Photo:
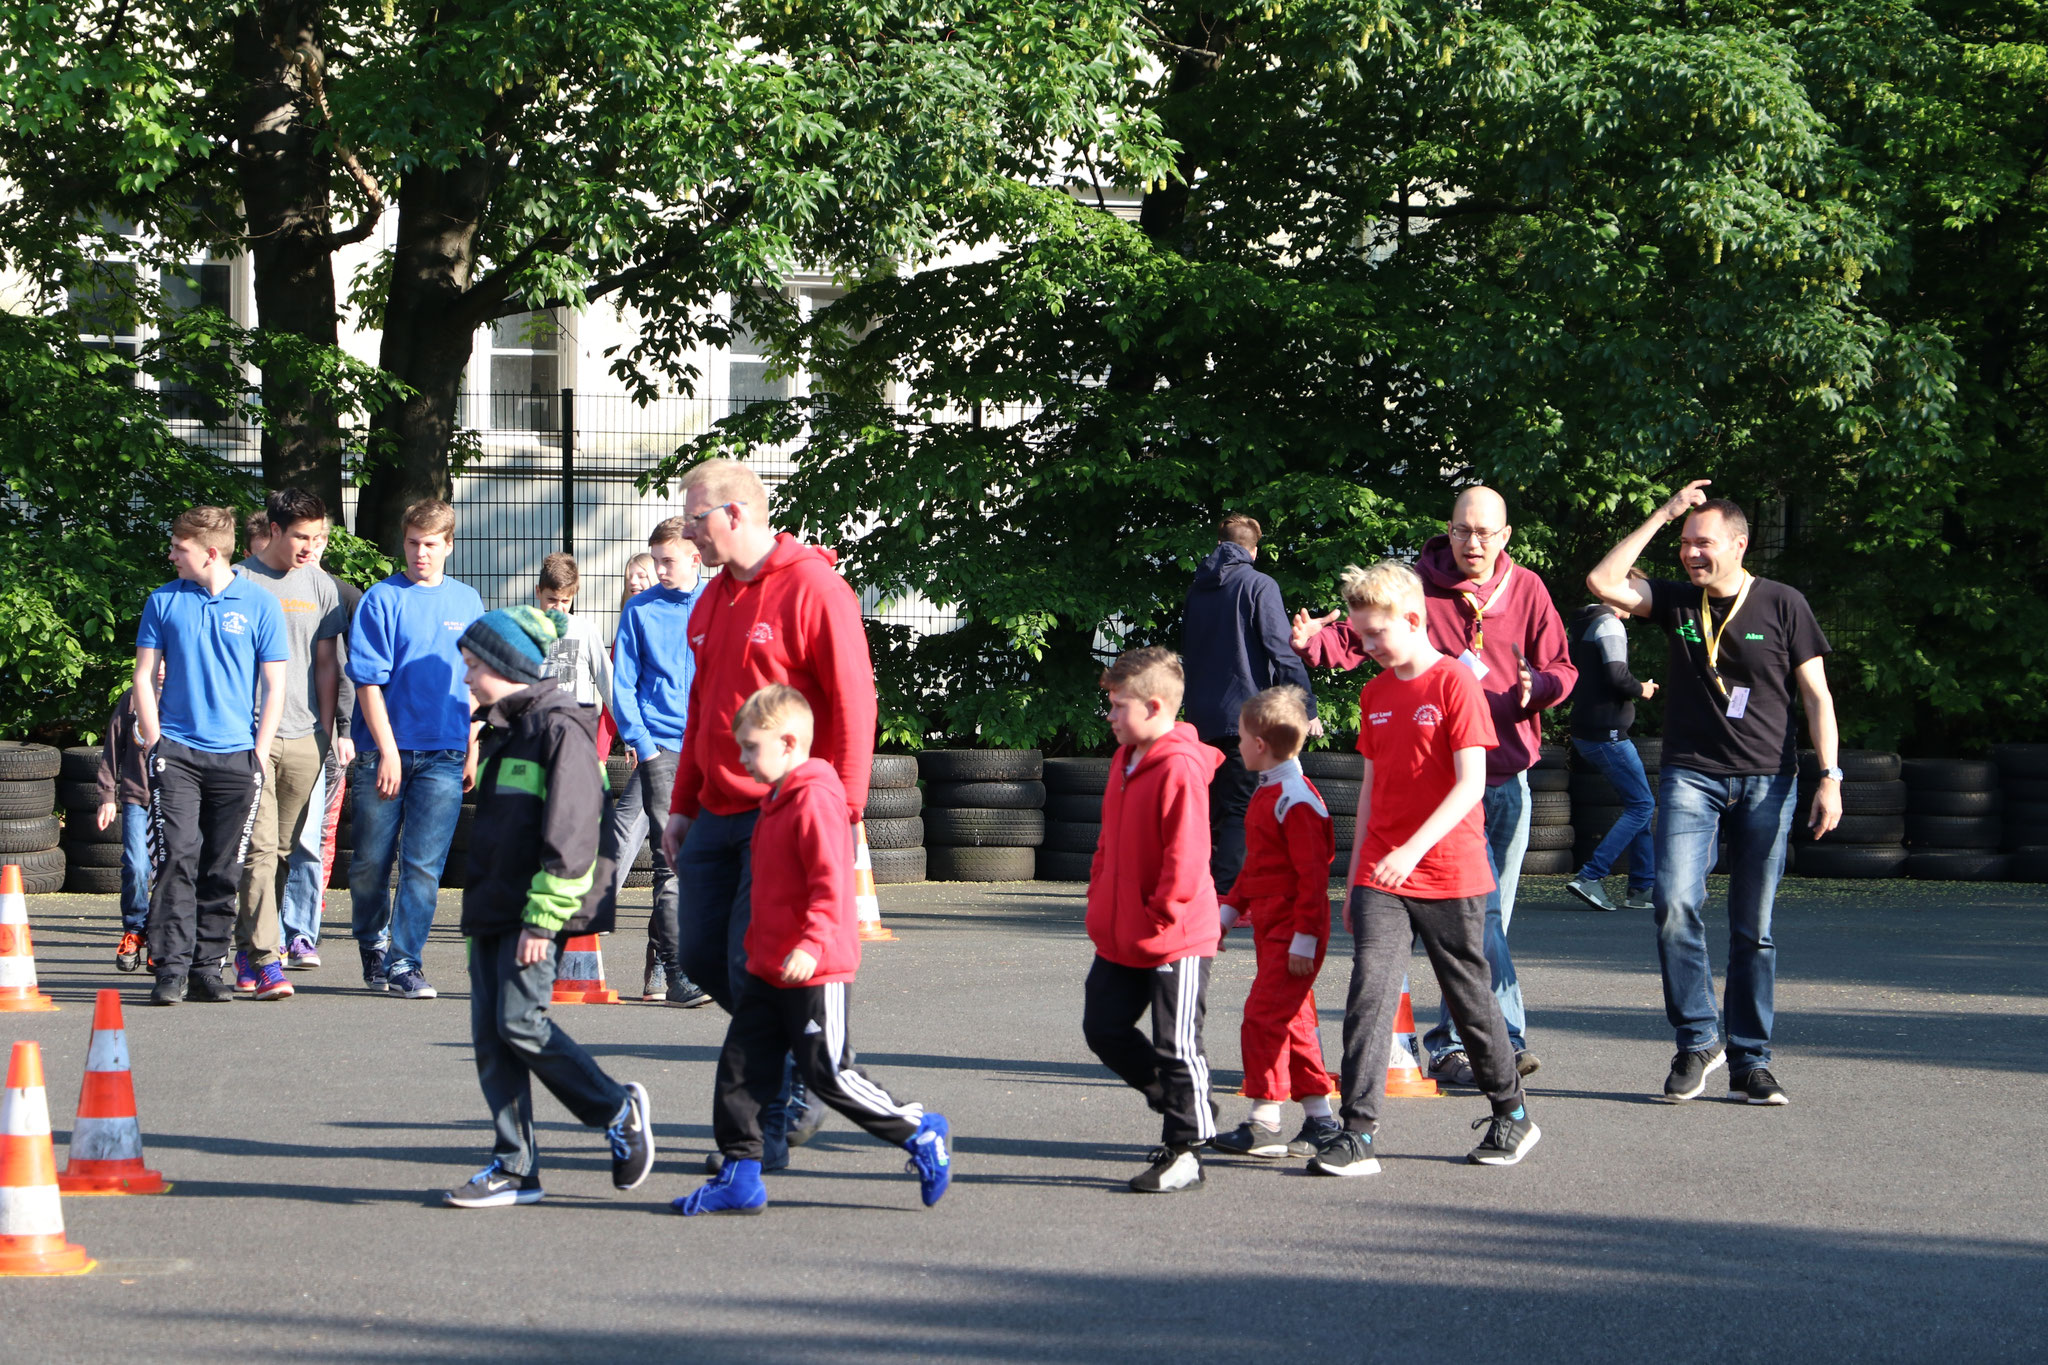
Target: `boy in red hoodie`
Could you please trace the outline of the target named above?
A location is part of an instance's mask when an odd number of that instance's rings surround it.
[[[1201,1035],[1209,970],[1221,929],[1210,863],[1209,784],[1224,755],[1200,742],[1192,725],[1174,720],[1182,700],[1185,676],[1177,654],[1149,646],[1125,653],[1103,674],[1110,726],[1118,743],[1103,804],[1102,830],[1090,875],[1086,927],[1098,953],[1086,981],[1083,1028],[1090,1049],[1164,1116],[1162,1145],[1151,1153],[1151,1165],[1129,1183],[1138,1193],[1172,1192],[1197,1187],[1204,1181],[1197,1147],[1215,1136],[1215,1115]],[[1153,1015],[1150,1040],[1135,1027],[1148,1008]]]
[[[1330,1108],[1332,1081],[1323,1064],[1313,986],[1327,949],[1330,932],[1329,879],[1334,847],[1332,822],[1322,796],[1303,774],[1298,754],[1311,726],[1307,692],[1286,684],[1254,694],[1239,710],[1240,759],[1258,781],[1245,816],[1246,859],[1233,887],[1222,899],[1221,915],[1226,934],[1241,918],[1250,920],[1256,955],[1257,973],[1244,1007],[1241,1035],[1245,1095],[1254,1102],[1248,1119],[1210,1144],[1217,1152],[1263,1158],[1312,1155],[1340,1131]],[[1291,1098],[1300,1102],[1306,1117],[1299,1134],[1289,1143],[1280,1128],[1281,1104]]]
[[[831,763],[811,758],[813,711],[796,688],[778,684],[757,690],[738,710],[731,724],[744,766],[754,780],[768,786],[753,837],[775,855],[754,862],[751,916],[744,938],[747,975],[734,1006],[717,1073],[713,1129],[724,1162],[716,1176],[671,1206],[681,1214],[757,1214],[768,1203],[761,1177],[764,1112],[776,1103],[784,1082],[784,1058],[790,1054],[811,1094],[879,1138],[911,1153],[905,1169],[919,1176],[923,1203],[931,1207],[946,1191],[950,1178],[947,1120],[917,1104],[900,1104],[855,1064],[848,1028],[850,988],[861,958],[851,881],[854,852],[845,791]]]

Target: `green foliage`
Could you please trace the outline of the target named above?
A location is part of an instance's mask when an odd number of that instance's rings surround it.
[[[372,543],[351,533],[338,524],[331,527],[329,542],[322,559],[322,565],[331,574],[366,590],[398,570],[397,562],[384,554]]]

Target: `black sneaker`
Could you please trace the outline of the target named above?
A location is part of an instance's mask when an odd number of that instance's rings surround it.
[[[464,1208],[478,1208],[537,1203],[545,1197],[537,1172],[521,1177],[505,1172],[494,1159],[490,1165],[478,1173],[464,1186],[444,1193],[444,1204]]]
[[[185,981],[184,1000],[202,1003],[223,1003],[232,1002],[234,998],[233,990],[216,974],[195,971]]]
[[[1345,1177],[1369,1176],[1380,1173],[1381,1167],[1376,1151],[1373,1134],[1340,1130],[1308,1163],[1308,1170],[1320,1174]]]
[[[709,993],[692,981],[679,970],[668,971],[665,989],[665,1003],[671,1007],[694,1009],[711,1002],[712,998]]]
[[[1789,1103],[1789,1098],[1767,1067],[1756,1067],[1738,1076],[1731,1073],[1729,1081],[1729,1098],[1753,1105],[1783,1106]]]
[[[1431,1062],[1428,1069],[1428,1077],[1446,1087],[1473,1088],[1477,1084],[1467,1053],[1462,1050],[1454,1050]]]
[[[1214,1150],[1228,1155],[1272,1159],[1288,1155],[1289,1146],[1278,1125],[1268,1125],[1247,1120],[1231,1131],[1220,1135],[1210,1141],[1209,1146]]]
[[[173,1006],[181,1003],[185,994],[188,979],[184,975],[165,974],[157,977],[149,1002],[152,1006]]]
[[[1725,1048],[1718,1042],[1705,1050],[1681,1050],[1675,1055],[1664,1088],[1664,1099],[1670,1102],[1680,1102],[1694,1099],[1704,1090],[1709,1074],[1726,1063]]]
[[[1541,1131],[1527,1116],[1526,1107],[1518,1105],[1513,1111],[1475,1120],[1471,1126],[1475,1129],[1486,1127],[1486,1136],[1467,1156],[1468,1163],[1494,1166],[1506,1166],[1518,1163],[1541,1138]]]
[[[1623,908],[1632,911],[1654,911],[1653,890],[1630,888],[1623,903]]]
[[[629,1081],[625,1086],[627,1097],[620,1113],[605,1131],[613,1155],[612,1172],[615,1188],[623,1191],[634,1189],[645,1180],[651,1171],[655,1157],[647,1092],[642,1085]]]
[[[790,1107],[790,1118],[786,1132],[786,1144],[791,1147],[804,1146],[821,1129],[826,1118],[826,1106],[821,1103],[807,1103],[800,1105],[792,1101]]]
[[[358,944],[363,970],[363,983],[367,989],[383,993],[387,988],[387,951],[383,946]]]
[[[1305,1117],[1303,1125],[1295,1137],[1288,1145],[1289,1154],[1298,1157],[1312,1157],[1344,1130],[1335,1118],[1326,1116]]]
[[[1204,1182],[1202,1163],[1194,1145],[1172,1145],[1155,1148],[1149,1155],[1151,1163],[1147,1170],[1130,1180],[1129,1185],[1133,1191],[1143,1193],[1165,1193],[1200,1188]]]
[[[1541,1068],[1541,1061],[1533,1052],[1523,1050],[1515,1052],[1515,1063],[1518,1076],[1525,1078],[1534,1074]]]

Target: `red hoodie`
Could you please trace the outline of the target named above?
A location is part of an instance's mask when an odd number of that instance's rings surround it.
[[[1148,969],[1191,956],[1213,957],[1221,930],[1216,892],[1209,870],[1210,851],[1208,788],[1214,772],[1225,760],[1221,752],[1201,743],[1193,726],[1179,721],[1170,732],[1153,743],[1133,773],[1125,774],[1131,757],[1130,745],[1117,749],[1102,807],[1102,829],[1092,866],[1088,890],[1087,931],[1101,957],[1120,965]]]
[[[745,772],[732,731],[733,716],[750,695],[769,684],[787,684],[802,693],[814,712],[813,756],[832,765],[843,787],[850,821],[860,818],[870,781],[877,713],[876,685],[858,598],[835,570],[836,554],[783,533],[751,579],[743,582],[728,570],[710,581],[691,613],[688,634],[697,661],[689,696],[688,722],[672,791],[671,812],[695,818],[703,810],[731,816],[759,807],[768,790]]]
[[[855,979],[861,956],[852,883],[855,852],[852,827],[843,816],[848,797],[831,764],[812,757],[788,773],[763,804],[752,835],[754,853],[750,921],[744,940],[748,972],[780,988],[782,964],[790,952],[800,948],[817,960],[817,969],[806,984],[849,982]]]
[[[1576,686],[1577,670],[1570,660],[1568,636],[1540,575],[1516,565],[1504,551],[1497,559],[1493,575],[1475,591],[1451,553],[1447,535],[1428,540],[1414,568],[1423,579],[1429,640],[1437,651],[1454,659],[1470,648],[1479,628],[1475,607],[1484,612],[1484,648],[1478,654],[1487,671],[1480,681],[1499,744],[1487,756],[1487,784],[1494,787],[1535,766],[1540,753],[1540,712],[1564,701]],[[1324,627],[1299,654],[1311,665],[1354,669],[1367,660],[1357,636],[1345,620]],[[1530,706],[1521,706],[1517,646],[1528,660],[1533,676]]]

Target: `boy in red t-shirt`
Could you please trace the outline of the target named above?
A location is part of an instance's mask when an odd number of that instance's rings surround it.
[[[850,988],[859,965],[860,950],[851,880],[854,849],[846,792],[830,762],[810,758],[814,715],[800,691],[777,683],[756,691],[739,707],[732,724],[742,764],[755,781],[768,786],[752,838],[773,856],[754,859],[750,920],[744,938],[747,974],[740,985],[717,1071],[713,1129],[724,1162],[711,1181],[671,1205],[683,1215],[759,1213],[768,1201],[761,1181],[762,1117],[783,1088],[785,1056],[792,1055],[809,1092],[878,1138],[911,1153],[905,1168],[919,1177],[924,1205],[936,1204],[950,1181],[949,1126],[943,1115],[897,1101],[855,1064],[848,1026]]]
[[[1341,1177],[1378,1173],[1375,1139],[1401,982],[1414,937],[1420,937],[1493,1113],[1472,1125],[1488,1132],[1467,1157],[1474,1164],[1513,1165],[1537,1143],[1541,1131],[1529,1119],[1503,1016],[1491,992],[1491,975],[1483,950],[1486,896],[1493,886],[1480,813],[1487,753],[1497,742],[1478,678],[1464,665],[1435,651],[1428,642],[1422,581],[1408,565],[1386,560],[1370,569],[1348,568],[1340,583],[1351,625],[1382,670],[1361,692],[1359,749],[1365,760],[1357,817],[1360,838],[1349,875],[1353,956],[1343,1038],[1341,1131],[1310,1160],[1310,1170]]]
[[[1246,854],[1242,869],[1220,909],[1226,935],[1241,917],[1250,921],[1256,955],[1257,973],[1244,1007],[1241,1035],[1245,1095],[1254,1102],[1248,1119],[1210,1144],[1218,1152],[1263,1158],[1312,1155],[1341,1131],[1330,1109],[1331,1079],[1323,1064],[1313,987],[1324,958],[1330,934],[1329,873],[1333,850],[1333,825],[1320,792],[1306,779],[1297,756],[1311,726],[1307,694],[1297,686],[1278,686],[1258,693],[1241,707],[1239,731],[1242,763],[1259,781],[1245,814]],[[1282,1102],[1299,1100],[1306,1118],[1291,1144],[1280,1128]]]

